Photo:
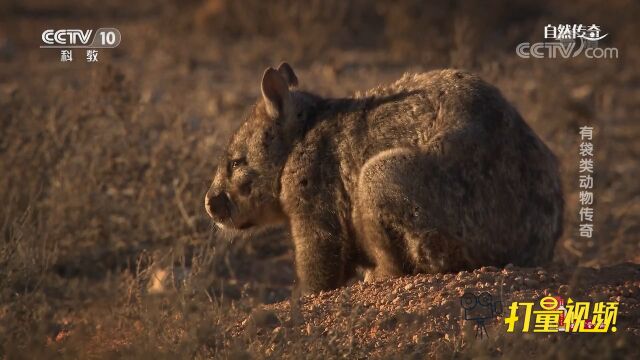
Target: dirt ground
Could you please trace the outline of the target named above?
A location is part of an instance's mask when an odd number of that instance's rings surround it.
[[[490,1],[486,2],[377,1],[207,0],[170,1],[157,4],[150,1],[7,1],[0,3],[0,329],[0,358],[408,358],[536,357],[551,358],[637,358],[640,335],[640,139],[639,4],[630,0],[563,2]],[[325,96],[347,96],[410,73],[451,66],[469,69],[497,86],[560,159],[566,207],[564,232],[557,245],[553,264],[543,269],[480,269],[471,273],[424,275],[371,284],[355,281],[351,286],[310,297],[296,296],[292,249],[286,229],[266,229],[245,233],[224,233],[213,228],[202,206],[221,149],[259,94],[259,81],[264,69],[285,60],[293,64],[303,89]],[[576,334],[507,334],[503,316],[487,325],[489,338],[475,339],[472,321],[463,321],[459,299],[464,291],[488,291],[508,305],[511,301],[536,301],[548,294],[574,297],[586,301],[620,301],[617,332],[600,335]],[[599,24],[608,35],[603,45],[619,49],[618,59],[521,59],[514,52],[518,43],[543,41],[545,24]],[[42,30],[68,28],[117,27],[123,36],[117,49],[100,49],[98,63],[86,63],[83,51],[74,51],[74,62],[61,63],[59,50],[40,49]],[[578,128],[586,124],[595,127],[595,233],[590,240],[578,235]]]

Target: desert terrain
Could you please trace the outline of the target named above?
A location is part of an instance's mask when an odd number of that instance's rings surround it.
[[[449,358],[639,358],[640,322],[640,47],[640,4],[629,0],[564,2],[491,0],[487,2],[381,1],[316,1],[196,0],[163,2],[6,0],[0,7],[0,358]],[[462,273],[422,275],[368,284],[356,280],[349,287],[302,298],[297,291],[291,243],[285,228],[271,228],[239,233],[216,230],[202,206],[220,153],[260,92],[259,82],[265,68],[287,60],[296,70],[301,88],[324,96],[343,97],[399,78],[404,73],[451,67],[471,70],[497,86],[560,160],[566,206],[564,232],[556,247],[553,263],[543,268],[484,268]],[[488,291],[507,305],[514,301],[536,301],[546,295],[620,303],[616,333],[568,334],[507,333],[503,315],[487,323],[488,337],[476,338],[472,321],[464,321],[459,297],[465,292]],[[599,24],[608,35],[602,44],[619,49],[619,58],[522,59],[514,51],[520,42],[543,42],[545,24]],[[91,29],[117,27],[123,38],[116,49],[100,49],[98,63],[87,63],[83,51],[74,51],[73,62],[60,62],[60,50],[40,48],[42,30],[65,28]],[[595,180],[594,237],[579,237],[579,127],[594,126]]]

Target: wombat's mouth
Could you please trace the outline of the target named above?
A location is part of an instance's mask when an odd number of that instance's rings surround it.
[[[251,211],[243,212],[233,203],[230,216],[223,220],[214,220],[218,228],[228,230],[246,230],[282,224],[286,219],[279,208],[271,204],[255,207]]]

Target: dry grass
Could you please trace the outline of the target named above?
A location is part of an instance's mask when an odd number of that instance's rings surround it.
[[[395,78],[405,71],[421,71],[444,66],[468,67],[498,85],[561,160],[567,205],[566,230],[556,252],[557,264],[601,266],[628,261],[640,262],[640,196],[638,159],[640,155],[638,47],[636,43],[638,7],[626,1],[588,1],[578,4],[492,0],[496,12],[463,1],[444,6],[416,1],[313,1],[303,5],[295,1],[178,1],[157,5],[149,1],[84,2],[77,5],[31,0],[6,2],[0,5],[0,194],[0,358],[91,357],[130,357],[135,358],[313,356],[297,334],[274,333],[276,347],[268,353],[257,345],[257,334],[230,335],[234,326],[262,304],[288,300],[293,290],[292,250],[283,229],[272,229],[245,235],[219,234],[212,228],[201,206],[219,152],[258,92],[258,79],[264,68],[285,59],[294,63],[304,88],[339,97]],[[562,22],[598,23],[611,34],[609,46],[618,46],[622,58],[616,60],[521,60],[514,55],[517,42],[542,40],[544,24]],[[80,51],[72,64],[59,63],[59,52],[37,49],[41,29],[71,25],[83,28],[113,25],[124,34],[120,48],[101,51],[99,64],[86,64]],[[577,127],[586,124],[596,125],[596,236],[591,242],[577,237]],[[523,342],[538,347],[540,339],[498,339],[473,345],[452,340],[428,342],[422,354],[437,350],[441,357],[491,356],[496,347],[515,357]],[[160,295],[148,294],[147,285],[158,269],[177,268],[163,285],[169,289]],[[318,336],[316,346],[331,356],[343,355],[346,350],[331,344],[331,336]],[[562,357],[562,346],[549,346],[550,356]],[[604,349],[619,349],[613,340],[602,339]],[[394,356],[396,349],[389,349],[382,357]]]

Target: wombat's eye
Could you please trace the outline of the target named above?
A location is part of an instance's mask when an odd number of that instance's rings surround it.
[[[232,160],[229,162],[229,166],[231,169],[235,169],[241,166],[246,165],[246,158],[244,157],[242,158]]]

